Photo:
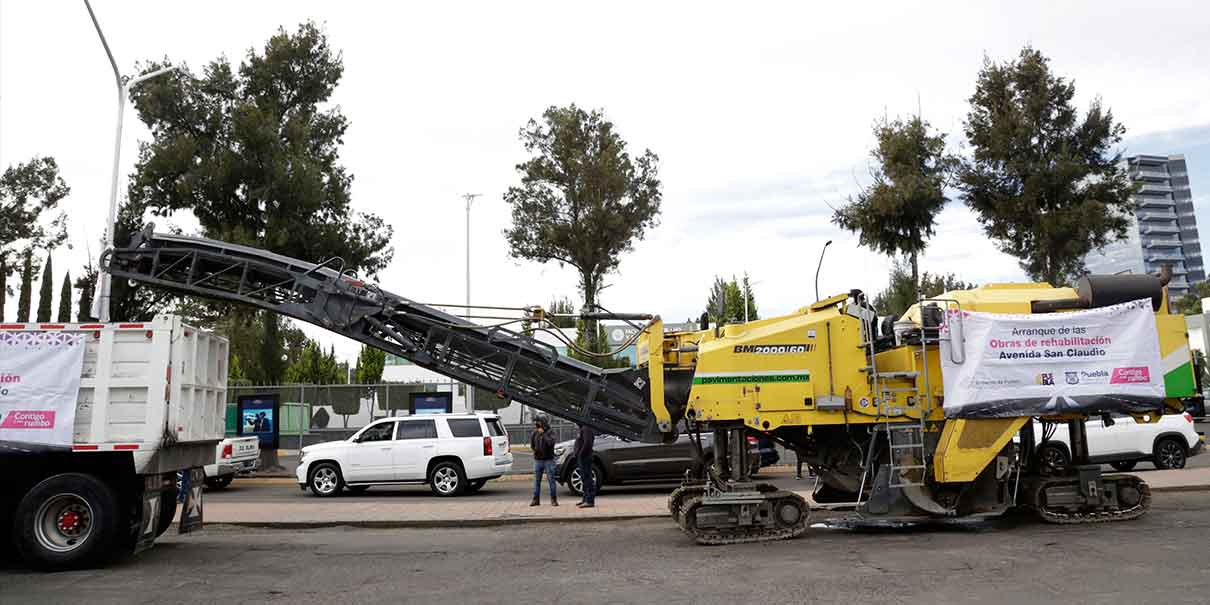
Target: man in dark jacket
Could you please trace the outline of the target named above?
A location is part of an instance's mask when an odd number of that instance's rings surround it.
[[[530,443],[534,462],[534,485],[531,506],[538,506],[540,502],[540,491],[543,472],[547,475],[552,506],[558,506],[556,487],[556,462],[554,458],[555,440],[549,429],[549,425],[545,417],[537,417],[535,421],[535,429],[531,437]]]
[[[594,433],[588,425],[581,425],[573,450],[582,483],[582,501],[576,505],[580,508],[591,508],[595,506],[595,496],[597,487],[593,471],[593,451]]]

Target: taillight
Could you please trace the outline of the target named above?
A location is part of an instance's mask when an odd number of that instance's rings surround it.
[[[751,445],[755,445],[757,444],[757,440],[758,439],[753,436],[748,436],[747,438],[747,442]]]
[[[221,456],[223,458],[230,458],[232,455],[232,445],[229,443],[224,445]]]
[[[493,453],[492,441],[490,437],[483,437],[483,455],[485,456],[492,455]]]
[[[1187,422],[1192,423],[1194,422],[1193,418],[1189,412],[1185,412],[1183,415]]]

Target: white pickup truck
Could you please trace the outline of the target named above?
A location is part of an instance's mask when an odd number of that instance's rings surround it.
[[[186,478],[180,528],[182,533],[201,527],[203,467],[215,462],[216,446],[224,436],[228,357],[228,340],[184,324],[178,316],[162,315],[149,322],[62,324],[52,323],[0,324],[0,414],[0,460],[0,550],[14,549],[22,561],[39,569],[56,570],[98,565],[115,556],[147,548],[172,525],[177,511],[179,470]],[[51,348],[82,346],[82,360],[50,369],[43,361]],[[34,429],[47,426],[56,432],[69,415],[73,418],[68,436],[50,440]],[[33,410],[35,399],[54,406],[56,411]],[[62,372],[79,372],[79,389]],[[50,384],[31,390],[34,382]]]
[[[206,487],[213,489],[223,489],[230,485],[237,475],[249,473],[258,469],[260,452],[258,436],[250,437],[234,437],[223,439],[216,447],[216,453],[215,463],[204,467]]]

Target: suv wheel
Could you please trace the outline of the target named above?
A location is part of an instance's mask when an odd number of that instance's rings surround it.
[[[1052,443],[1047,443],[1038,448],[1037,455],[1039,465],[1044,474],[1049,474],[1057,472],[1067,467],[1071,459],[1063,447]]]
[[[460,495],[464,492],[467,486],[467,481],[460,466],[450,461],[443,461],[434,466],[430,474],[429,481],[432,491],[439,496],[448,497]]]
[[[1184,444],[1175,438],[1169,437],[1160,440],[1156,443],[1154,451],[1154,463],[1157,469],[1180,469],[1185,467],[1186,461],[1186,453]]]
[[[314,495],[321,497],[331,497],[339,494],[344,485],[339,469],[336,464],[329,462],[324,462],[315,466],[310,472],[309,486]]]
[[[567,485],[570,492],[576,496],[583,496],[583,482],[578,465],[570,471],[568,476]],[[592,470],[593,476],[593,483],[596,493],[600,494],[601,488],[601,478],[603,474],[600,471],[598,465],[594,463]]]

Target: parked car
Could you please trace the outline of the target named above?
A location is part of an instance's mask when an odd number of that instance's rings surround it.
[[[1138,423],[1129,415],[1112,414],[1113,425],[1106,427],[1100,417],[1088,420],[1086,425],[1090,462],[1107,463],[1119,471],[1131,471],[1139,461],[1151,462],[1159,469],[1183,469],[1188,457],[1199,454],[1204,448],[1204,441],[1195,430],[1192,416],[1187,413],[1163,415],[1157,423]],[[1068,431],[1066,423],[1059,423],[1049,440],[1042,442],[1042,424],[1035,423],[1035,433],[1039,442],[1037,454],[1044,466],[1059,468],[1067,465],[1071,459]]]
[[[256,470],[259,466],[260,449],[258,436],[225,438],[217,444],[215,455],[215,463],[204,467],[206,487],[212,489],[223,489],[230,485],[237,474],[246,474]]]
[[[303,448],[296,475],[300,487],[320,497],[336,496],[345,488],[357,494],[374,485],[428,484],[436,495],[446,497],[476,492],[492,479],[498,478],[511,469],[513,459],[508,438],[498,416],[482,414],[426,414],[399,418],[387,418],[369,424],[346,440],[317,444]]]
[[[638,482],[665,482],[679,480],[695,465],[694,447],[688,435],[682,435],[672,444],[656,444],[628,441],[612,436],[597,436],[594,442],[593,453],[594,480],[597,487]],[[574,495],[581,496],[583,480],[572,454],[574,439],[556,444],[555,453],[557,461],[556,479]],[[710,464],[713,459],[713,433],[703,433],[701,437],[705,463]],[[754,438],[749,438],[750,463],[755,470],[760,467],[760,454]]]

